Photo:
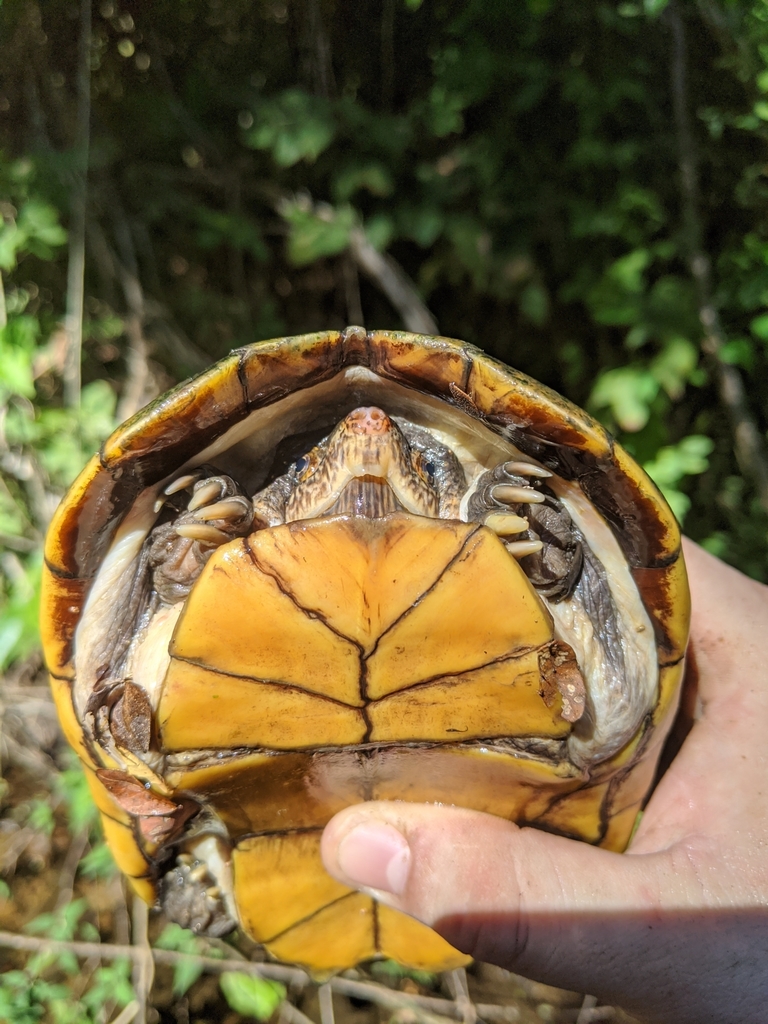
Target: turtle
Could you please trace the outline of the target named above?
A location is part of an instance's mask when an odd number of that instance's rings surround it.
[[[442,337],[350,328],[249,344],[159,398],[117,429],[83,470],[54,516],[46,541],[42,601],[43,646],[63,731],[81,759],[115,860],[137,895],[193,931],[221,936],[237,926],[274,956],[324,976],[378,956],[434,971],[459,967],[467,958],[430,929],[327,876],[318,853],[322,828],[339,809],[369,799],[439,802],[467,807],[617,851],[624,850],[655,777],[659,756],[675,713],[684,665],[690,605],[678,523],[653,482],[598,422],[561,396],[467,343]]]

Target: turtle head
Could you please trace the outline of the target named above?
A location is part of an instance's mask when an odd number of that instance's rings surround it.
[[[297,460],[293,468],[292,488],[285,505],[285,521],[292,521],[316,518],[323,515],[346,513],[375,519],[394,511],[405,511],[420,515],[437,516],[439,496],[434,477],[434,467],[423,454],[411,446],[404,434],[391,417],[377,406],[357,408],[348,414],[326,439]]]

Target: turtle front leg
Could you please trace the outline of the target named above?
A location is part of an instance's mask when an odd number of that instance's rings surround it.
[[[254,517],[253,503],[231,477],[218,474],[208,475],[204,469],[201,473],[181,477],[169,484],[164,493],[164,499],[171,499],[185,490],[193,490],[185,509],[178,511],[176,517],[154,528],[148,540],[148,558],[152,576],[153,589],[166,604],[174,604],[186,598],[214,549],[235,538],[245,536],[251,531]]]
[[[481,476],[467,506],[468,521],[481,522],[499,535],[510,554],[521,560],[525,573],[541,595],[555,601],[562,600],[571,594],[580,576],[583,564],[583,538],[563,504],[545,483],[550,474],[545,468],[523,461],[510,461],[501,464]]]

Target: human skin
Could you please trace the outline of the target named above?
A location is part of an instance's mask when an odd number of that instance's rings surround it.
[[[768,589],[732,569],[688,541],[685,550],[693,599],[690,660],[698,690],[697,714],[683,745],[652,796],[627,854],[621,855],[464,809],[381,801],[350,807],[335,816],[324,831],[322,853],[327,870],[338,879],[432,926],[457,948],[477,958],[549,984],[590,993],[625,1008],[644,1021],[685,1024],[768,1021],[768,672],[765,653],[768,642]]]

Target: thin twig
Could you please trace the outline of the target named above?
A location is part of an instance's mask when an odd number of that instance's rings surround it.
[[[585,994],[578,1016],[576,1020],[576,1024],[589,1024],[593,1020],[592,1011],[597,1005],[597,997]]]
[[[459,968],[452,971],[447,975],[454,999],[462,1014],[464,1024],[475,1024],[477,1017],[477,1012],[471,1001],[467,981],[466,972],[464,968]]]
[[[463,1012],[456,1002],[442,998],[407,994],[365,982],[356,981],[341,977],[334,977],[330,982],[335,992],[356,998],[370,1001],[394,1010],[413,1005],[419,1006],[459,1020],[463,1020]],[[491,1021],[504,1021],[513,1022],[521,1019],[517,1007],[488,1004],[477,1004],[475,1008],[479,1017]]]
[[[318,998],[321,1020],[321,1024],[335,1024],[333,1001],[333,994],[331,984],[328,982],[319,986],[318,993]]]
[[[133,1000],[126,1005],[120,1013],[110,1024],[130,1024],[135,1019],[140,1007],[138,1000]]]
[[[73,839],[67,851],[64,863],[59,876],[59,891],[56,904],[57,910],[66,906],[72,901],[78,867],[83,856],[89,837],[87,828],[80,831]]]
[[[207,973],[222,973],[228,971],[238,971],[301,986],[310,985],[311,979],[305,971],[277,963],[259,963],[234,959],[221,959],[153,948],[150,953],[156,963],[173,966],[180,963],[194,964]],[[464,1015],[455,1002],[441,998],[407,994],[395,991],[373,983],[356,981],[341,977],[333,977],[329,983],[333,992],[364,1000],[395,1010],[415,1005],[461,1021]],[[64,942],[0,931],[0,947],[33,952],[45,951],[53,953],[70,952],[79,957],[99,956],[105,959],[126,958],[136,963],[146,955],[144,950],[134,946],[76,941]],[[517,1007],[488,1004],[476,1004],[477,1013],[483,1020],[513,1023],[521,1019]]]
[[[768,453],[761,433],[750,409],[741,375],[736,368],[723,360],[722,351],[727,339],[714,301],[710,258],[704,248],[704,230],[700,211],[698,161],[690,119],[687,80],[687,46],[683,19],[677,4],[672,1],[664,12],[664,19],[672,32],[673,48],[671,71],[672,95],[677,141],[686,253],[689,268],[696,287],[700,319],[704,332],[702,348],[714,366],[721,401],[730,420],[734,439],[734,451],[742,473],[754,482],[762,505],[768,512]]]
[[[350,252],[361,270],[368,275],[386,296],[398,312],[408,330],[419,333],[434,334],[438,332],[437,322],[419,295],[413,283],[396,261],[386,254],[379,253],[369,241],[361,228],[357,227],[350,232]]]
[[[153,952],[148,941],[148,919],[149,913],[147,904],[135,895],[132,901],[132,943],[141,955],[134,961],[133,984],[139,1004],[139,1008],[134,1018],[137,1024],[146,1024],[149,998],[154,978],[154,965]]]
[[[90,68],[91,0],[81,0],[77,87],[78,92],[76,146],[81,163],[72,185],[67,290],[66,331],[68,339],[63,378],[65,403],[74,408],[79,407],[81,386],[82,321],[83,317],[85,260],[85,236],[90,130]]]
[[[311,1019],[299,1010],[290,1002],[286,998],[281,1005],[280,1010],[280,1021],[284,1024],[315,1024]]]
[[[127,367],[128,373],[116,414],[118,421],[127,419],[140,409],[152,395],[148,393],[149,371],[147,359],[148,349],[144,334],[144,324],[146,315],[144,295],[139,278],[138,263],[129,225],[119,200],[114,200],[113,205],[115,216],[115,231],[121,258],[116,261],[118,274],[129,312],[124,321],[126,335],[128,339]]]

